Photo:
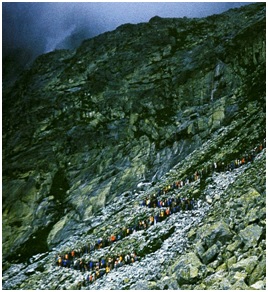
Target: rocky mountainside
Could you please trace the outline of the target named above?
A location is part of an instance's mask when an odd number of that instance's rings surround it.
[[[15,84],[3,81],[3,166],[2,233],[3,289],[250,289],[266,289],[266,215],[265,194],[266,164],[265,143],[266,119],[265,113],[266,95],[265,75],[266,71],[266,3],[256,3],[201,19],[152,18],[148,23],[122,25],[115,30],[85,41],[75,51],[59,50],[38,57],[30,68],[22,73]],[[160,212],[158,206],[141,206],[141,200],[154,195],[159,199],[180,197],[194,199],[194,209],[185,207],[148,227],[117,239],[114,243],[87,252],[83,247],[133,226]],[[113,270],[89,284],[86,277],[92,273],[87,268],[66,268],[56,265],[55,256],[80,249],[80,257],[86,261],[135,252],[135,261]],[[184,186],[178,188],[174,183],[183,181]]]

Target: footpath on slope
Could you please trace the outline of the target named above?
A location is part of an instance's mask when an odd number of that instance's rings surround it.
[[[123,284],[127,286],[141,278],[141,274],[131,272],[131,266],[135,267],[135,270],[148,271],[145,276],[144,280],[148,280],[150,278],[150,274],[155,275],[165,263],[170,261],[176,255],[183,252],[187,246],[187,233],[192,226],[199,223],[209,208],[209,206],[206,202],[198,201],[198,206],[197,210],[187,211],[183,213],[173,213],[172,216],[168,216],[164,222],[160,222],[156,225],[150,226],[150,233],[153,234],[153,230],[157,231],[153,235],[157,237],[161,233],[161,229],[171,230],[173,231],[166,233],[168,234],[167,239],[163,240],[147,254],[143,255],[141,262],[133,262],[128,266],[124,265],[112,273],[114,275],[122,271],[122,275],[125,273],[130,276],[123,279],[127,279]],[[63,286],[71,284],[72,281],[69,282],[68,277],[72,278],[71,274],[76,275],[74,283],[77,287],[89,284],[90,274],[85,267],[83,274],[75,270],[71,270],[66,274],[66,269],[62,269],[58,267],[52,268],[51,273],[60,276],[63,271],[65,275],[69,274],[66,278],[66,283],[60,281]],[[223,192],[234,179],[238,175],[242,173],[248,166],[243,164],[240,168],[234,169],[227,177],[227,181],[225,181],[223,173],[213,172],[221,177],[220,181],[213,196],[220,196],[221,191]],[[17,285],[27,278],[25,275],[29,275],[36,269],[42,271],[41,265],[37,264],[35,268],[28,266],[25,274],[18,278]],[[143,230],[132,234],[131,237],[135,240],[140,239],[140,235],[147,232]],[[91,283],[90,287],[94,288],[104,284],[102,279],[100,277],[97,282]],[[140,247],[141,251],[144,244],[146,250],[151,245],[146,242],[141,242]],[[96,250],[96,255],[92,255],[97,258],[101,258],[105,254],[100,254],[100,250]],[[213,197],[211,190],[208,187],[204,192],[208,196]],[[114,283],[113,276],[110,280],[109,272],[104,279]],[[111,246],[111,251],[116,250],[116,245]],[[44,256],[43,265],[47,260],[46,254]],[[117,281],[115,285],[122,285],[122,283]],[[109,252],[109,248],[105,248],[105,252]],[[141,211],[148,208],[140,207]],[[3,280],[10,278],[6,275]],[[119,253],[122,253],[122,247]],[[258,148],[258,152],[262,150]],[[150,236],[146,236],[152,240]],[[138,274],[138,278],[134,276]],[[90,257],[86,256],[88,260]]]

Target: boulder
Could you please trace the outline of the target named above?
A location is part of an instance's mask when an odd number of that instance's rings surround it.
[[[264,256],[261,260],[256,263],[255,268],[254,268],[249,276],[249,281],[248,279],[249,285],[255,284],[253,283],[257,282],[255,281],[262,280],[266,272],[266,259]]]
[[[214,260],[218,254],[219,254],[220,250],[219,246],[217,244],[213,244],[208,250],[201,255],[201,259],[204,264],[207,264]]]
[[[233,236],[233,234],[229,228],[229,227],[224,221],[220,221],[214,223],[210,225],[203,225],[197,232],[197,238],[198,238],[203,241],[206,246],[209,247],[216,243],[218,241],[223,244],[226,244]]]
[[[179,285],[185,284],[189,284],[194,283],[199,279],[205,274],[206,269],[205,264],[204,266],[194,252],[192,252],[185,255],[183,255],[175,265],[173,272],[175,272],[176,277]]]
[[[256,224],[253,224],[249,225],[238,233],[242,241],[245,245],[245,248],[256,247],[261,236],[262,236],[263,228]]]
[[[231,285],[231,284],[227,278],[227,274],[226,271],[221,270],[209,276],[204,279],[203,282],[206,286],[206,289],[209,290],[216,290],[221,288],[219,287],[224,287],[228,289]]]
[[[258,257],[256,256],[253,256],[243,259],[230,267],[230,270],[235,272],[238,271],[243,271],[247,273],[249,275],[251,274],[255,267],[258,263]]]
[[[250,284],[250,288],[254,289],[255,290],[265,290],[266,288],[266,282],[264,281],[259,281],[255,283],[251,285]]]

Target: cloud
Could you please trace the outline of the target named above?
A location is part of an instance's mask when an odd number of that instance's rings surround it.
[[[161,17],[203,17],[212,14],[218,13],[234,7],[239,7],[247,3],[215,2],[211,3],[205,2],[141,2],[40,2],[2,2],[3,56],[19,48],[31,52],[32,58],[40,54],[51,51],[57,48],[73,48],[78,46],[83,39],[90,38],[104,32],[113,30],[120,25],[126,23],[132,23],[147,22],[151,18],[157,15]]]

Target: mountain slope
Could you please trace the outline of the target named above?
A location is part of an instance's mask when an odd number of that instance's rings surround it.
[[[14,85],[3,89],[3,235],[4,287],[13,289],[24,288],[52,289],[78,287],[71,271],[65,272],[67,280],[56,286],[63,268],[51,268],[55,254],[72,244],[75,248],[99,235],[103,236],[140,216],[149,216],[151,211],[138,206],[141,199],[178,180],[183,180],[217,162],[226,164],[241,158],[263,142],[265,134],[265,4],[257,3],[203,19],[163,19],[155,16],[150,22],[136,25],[126,24],[113,31],[85,41],[76,51],[60,50],[38,57],[31,68],[23,73]],[[107,286],[101,278],[95,282],[95,288],[164,289],[165,285],[175,288],[245,288],[264,280],[264,271],[247,270],[245,277],[240,274],[247,268],[238,266],[242,258],[263,261],[265,255],[264,234],[265,230],[265,154],[263,149],[254,160],[230,173],[225,167],[219,174],[209,173],[183,189],[182,195],[195,197],[199,204],[193,212],[172,214],[167,220],[168,224],[156,224],[150,232],[124,239],[121,250],[130,249],[139,250],[140,262],[135,264],[145,271],[148,263],[157,261],[157,253],[168,254],[152,279],[142,278],[138,280],[118,271],[117,282]],[[224,222],[220,229],[228,230],[227,239],[238,244],[230,247],[223,241],[212,241],[213,251],[199,230],[207,230],[211,222]],[[243,229],[257,227],[256,243],[243,242]],[[185,277],[181,267],[187,265],[187,253],[196,265]],[[249,210],[264,210],[250,218],[241,218],[236,214],[248,214]],[[226,177],[227,181],[220,196],[210,189],[214,187],[220,193],[218,184]],[[39,253],[48,253],[29,266],[28,259]],[[178,252],[168,250],[173,238],[178,239]],[[14,282],[13,274],[18,266],[23,274]],[[50,271],[52,277],[45,285],[40,279]],[[161,229],[164,235],[158,243],[157,235]],[[245,201],[250,206],[241,213],[240,204],[246,208]],[[177,220],[182,220],[186,225],[177,226]],[[133,273],[128,266],[121,268]],[[163,278],[167,283],[161,287]],[[221,209],[223,203],[227,210]]]

